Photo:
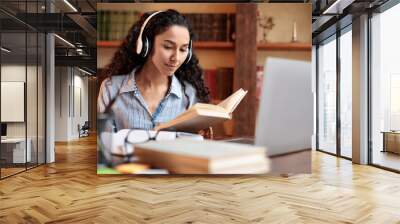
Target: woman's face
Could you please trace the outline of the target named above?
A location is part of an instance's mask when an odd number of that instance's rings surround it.
[[[173,25],[164,32],[160,34],[155,37],[154,45],[151,56],[151,60],[152,62],[160,73],[166,75],[171,76],[182,64],[185,60],[188,54],[188,50],[190,38],[189,30],[185,26]]]

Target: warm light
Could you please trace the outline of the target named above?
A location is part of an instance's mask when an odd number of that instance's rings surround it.
[[[352,4],[355,0],[337,0],[325,10],[324,11],[322,14],[341,14],[345,8]]]
[[[60,36],[56,34],[54,34],[56,37],[68,45],[74,48],[75,48],[75,45],[74,45],[65,39]]]
[[[67,1],[69,0],[64,0],[64,1],[73,11],[78,12],[78,10],[69,2]]]
[[[78,67],[78,71],[79,70],[84,73],[91,76],[92,74],[89,72]]]
[[[3,47],[2,47],[0,49],[5,52],[8,53],[12,52],[8,49]]]

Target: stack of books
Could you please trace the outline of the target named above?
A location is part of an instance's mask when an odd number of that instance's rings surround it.
[[[189,14],[183,14],[191,24],[196,37],[193,39],[196,41],[221,41],[223,42],[228,41],[233,41],[232,37],[234,36],[235,28],[234,24],[235,24],[235,14],[219,13],[193,13]]]
[[[141,15],[139,11],[121,11],[101,10],[97,12],[97,41],[104,41],[121,40],[125,38],[128,34],[128,32],[132,25],[138,21]]]
[[[159,168],[168,170],[171,174],[261,174],[269,172],[269,161],[266,155],[266,149],[263,147],[251,145],[208,140],[202,141],[195,141],[187,139],[180,139],[172,141],[154,141],[141,144],[135,146],[135,153],[140,163],[147,164],[154,168]]]
[[[187,19],[191,24],[195,35],[194,41],[210,41],[229,42],[233,42],[235,38],[235,21],[236,19],[235,14],[227,13],[215,13],[211,14],[207,13],[191,13],[189,14],[184,14]],[[105,41],[122,40],[127,35],[129,30],[132,26],[135,23],[139,20],[142,13],[138,11],[120,10],[99,10],[97,13],[97,41]]]

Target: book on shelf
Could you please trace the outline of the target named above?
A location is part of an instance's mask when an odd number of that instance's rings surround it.
[[[210,96],[212,100],[219,100],[224,99],[232,94],[233,90],[233,76],[234,70],[233,68],[225,67],[227,68],[222,67],[221,68],[213,69],[208,69],[204,70],[204,81],[210,92]]]
[[[194,41],[219,41],[224,42],[231,41],[230,35],[233,30],[235,26],[232,23],[231,19],[234,14],[226,13],[192,13],[188,14],[183,14],[191,24],[194,35]]]
[[[137,11],[113,10],[99,10],[97,13],[97,28],[98,40],[102,41],[106,41],[121,40],[128,35],[129,30],[135,22],[137,22],[141,14]]]
[[[247,93],[244,89],[239,89],[234,93],[223,101],[216,105],[213,104],[197,103],[191,107],[186,111],[174,119],[168,122],[159,125],[155,127],[155,131],[162,130],[169,130],[189,132],[195,133],[201,130],[205,129],[209,127],[227,120],[232,119],[232,114],[238,105]]]
[[[227,22],[228,22],[227,27],[228,37],[228,41],[233,42],[235,42],[236,36],[236,15],[234,14],[229,14],[229,18]]]
[[[215,75],[217,85],[218,87],[216,93],[216,98],[219,99],[224,99],[233,93],[233,81],[234,69],[229,67],[222,67],[216,69],[216,77]]]
[[[96,26],[97,32],[97,40],[101,40],[102,38],[100,36],[101,32],[102,34],[102,29],[101,25],[102,23],[101,19],[103,18],[102,13],[102,11],[98,11],[97,14],[96,18],[97,22],[96,20],[97,28]]]
[[[154,168],[167,169],[170,173],[179,174],[254,174],[265,173],[269,171],[269,161],[266,155],[266,150],[264,147],[251,145],[208,140],[202,141],[195,141],[187,139],[182,139],[171,141],[154,141],[136,145],[135,153],[140,163],[147,164]]]
[[[204,81],[209,90],[210,94],[210,98],[213,99],[217,99],[217,89],[216,74],[216,70],[214,69],[208,69],[204,70]]]
[[[194,41],[222,41],[220,42],[234,41],[233,37],[235,30],[235,14],[229,13],[189,13],[184,15],[191,24],[194,35]],[[99,10],[97,13],[97,24],[98,40],[110,41],[117,40],[122,40],[127,35],[129,30],[134,23],[138,21],[141,15],[140,11],[118,10]]]

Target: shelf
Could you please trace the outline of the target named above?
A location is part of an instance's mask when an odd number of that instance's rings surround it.
[[[260,50],[282,51],[311,51],[311,43],[305,43],[295,42],[293,43],[261,43],[257,44],[257,48]]]
[[[233,51],[234,47],[234,43],[232,42],[227,42],[209,41],[197,41],[193,43],[195,48],[198,49],[232,49]]]
[[[234,49],[234,43],[232,42],[227,42],[209,41],[197,41],[192,44],[194,44],[194,48],[199,49],[228,49],[226,50]],[[122,41],[97,41],[97,47],[116,48],[120,46],[121,42]]]
[[[103,47],[114,48],[119,47],[122,41],[97,41],[97,47]]]
[[[259,50],[283,51],[310,51],[311,49],[311,43],[300,43],[297,42],[293,43],[263,43],[257,44],[258,51]],[[220,49],[233,50],[234,48],[234,43],[232,42],[205,41],[196,41],[193,46],[197,49]],[[116,48],[121,44],[121,41],[97,41],[97,47]]]

